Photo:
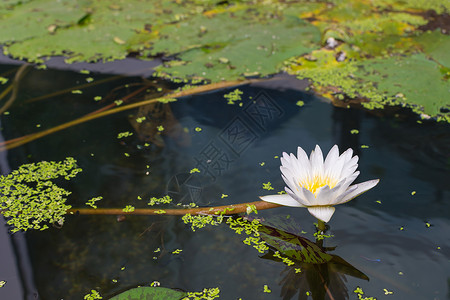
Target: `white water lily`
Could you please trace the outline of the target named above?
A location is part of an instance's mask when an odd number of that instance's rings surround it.
[[[367,181],[362,183],[351,185],[358,176],[360,172],[356,170],[358,166],[358,156],[352,156],[354,151],[350,148],[339,156],[339,150],[337,145],[333,146],[324,161],[322,152],[319,146],[316,145],[309,158],[302,148],[298,147],[297,157],[293,154],[283,153],[280,169],[282,174],[282,177],[286,184],[285,190],[287,194],[262,196],[261,199],[265,201],[291,207],[306,207],[311,214],[318,219],[324,222],[328,222],[331,218],[335,210],[334,205],[341,204],[349,201],[377,185],[379,179]]]

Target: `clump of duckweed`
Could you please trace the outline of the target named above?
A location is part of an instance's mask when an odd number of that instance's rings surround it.
[[[237,89],[235,89],[235,90],[229,93],[224,95],[224,98],[228,100],[227,104],[231,104],[231,105],[235,104],[236,101],[240,101],[242,100],[241,96],[243,93],[241,90]]]
[[[372,297],[364,297],[363,298],[364,294],[363,290],[359,287],[357,287],[353,292],[357,294],[359,300],[376,300],[376,298]]]
[[[131,205],[126,205],[126,207],[121,210],[124,212],[133,212],[135,209],[135,207]]]
[[[196,173],[200,173],[200,170],[198,168],[194,168],[190,170],[190,174]]]
[[[172,198],[168,195],[165,196],[160,198],[153,197],[151,198],[149,203],[147,204],[151,206],[159,204],[168,204],[173,202]]]
[[[256,214],[258,214],[258,212],[255,205],[248,205],[247,203],[247,207],[246,211],[248,215],[252,213],[252,212]]]
[[[272,255],[275,257],[281,259],[281,261],[287,265],[287,266],[291,266],[295,265],[295,262],[290,259],[287,257],[282,256],[279,251],[277,251]],[[299,272],[301,272],[300,270]],[[296,273],[298,273],[297,271]]]
[[[333,237],[333,235],[329,235],[318,232],[316,232],[313,234],[315,238],[319,241],[325,239],[325,238],[329,238]]]
[[[245,244],[253,246],[258,252],[263,253],[269,249],[265,241],[262,240],[260,236],[259,229],[262,226],[258,219],[253,219],[251,222],[247,221],[242,218],[238,218],[234,219],[232,218],[228,218],[226,223],[229,225],[230,229],[234,230],[238,234],[242,234],[242,231],[249,236],[243,241]]]
[[[206,288],[201,292],[189,292],[187,293],[187,297],[182,298],[182,300],[203,300],[201,299],[208,300],[212,300],[220,297],[220,289],[218,288],[212,288],[206,289]]]
[[[103,298],[98,291],[94,290],[93,291],[92,289],[90,294],[86,294],[83,299],[86,300],[90,300],[103,299]]]
[[[275,189],[271,186],[271,182],[266,182],[268,183],[263,183],[263,189],[268,190],[270,190],[268,191]]]
[[[117,137],[119,139],[131,136],[134,134],[131,132],[127,131],[125,132],[120,132]]]
[[[187,214],[182,217],[182,219],[185,224],[190,224],[192,229],[195,233],[196,229],[200,229],[205,227],[208,225],[212,225],[216,226],[222,223],[223,219],[223,215],[218,216],[208,215],[204,215],[192,216],[191,214]]]
[[[168,104],[166,103],[175,102],[178,100],[175,98],[160,98],[158,101],[161,103]]]
[[[88,200],[85,204],[92,207],[92,208],[96,209],[97,207],[98,206],[94,203],[103,199],[103,197],[101,196],[98,197],[95,197],[91,199]]]
[[[22,165],[16,170],[5,176],[0,176],[0,188],[1,192],[0,201],[0,209],[2,213],[7,219],[7,224],[12,227],[11,231],[16,232],[22,230],[35,229],[44,230],[49,227],[44,223],[57,223],[61,226],[64,222],[64,216],[66,212],[71,206],[65,204],[67,196],[72,193],[56,185],[52,180],[62,177],[68,181],[83,169],[77,167],[75,158],[68,157],[62,162],[46,161]]]

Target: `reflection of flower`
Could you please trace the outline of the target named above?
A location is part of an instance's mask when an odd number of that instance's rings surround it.
[[[287,206],[298,207],[306,207],[313,216],[322,221],[327,222],[330,220],[335,210],[334,205],[341,204],[349,201],[375,186],[380,180],[372,180],[357,184],[351,185],[360,173],[356,170],[358,166],[358,156],[352,156],[353,152],[351,147],[339,156],[339,150],[337,145],[332,147],[324,162],[322,151],[318,145],[313,151],[309,158],[302,148],[298,147],[297,157],[293,154],[283,153],[281,160],[281,170],[283,179],[287,186],[285,189],[288,194],[278,195],[270,195],[261,197],[262,200]]]
[[[284,263],[288,266],[283,272],[284,276],[280,283],[281,287],[281,298],[284,300],[290,300],[298,293],[298,300],[304,300],[309,299],[309,295],[315,300],[333,299],[340,300],[349,298],[348,291],[345,283],[348,275],[357,278],[365,280],[370,280],[367,276],[339,256],[327,253],[334,250],[337,247],[323,248],[321,241],[312,242],[299,234],[300,230],[300,225],[296,224],[292,219],[281,218],[283,219],[276,219],[266,220],[258,229],[262,239],[269,245],[269,251],[262,256],[261,258]]]

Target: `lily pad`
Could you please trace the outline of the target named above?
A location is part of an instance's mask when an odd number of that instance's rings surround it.
[[[109,299],[112,300],[179,300],[185,297],[187,294],[183,292],[173,290],[168,288],[160,287],[138,287],[126,291]]]
[[[427,59],[424,54],[419,54],[409,57],[394,57],[387,59],[368,60],[358,64],[358,70],[353,74],[357,77],[366,82],[370,82],[375,88],[374,92],[384,97],[383,103],[394,104],[404,103],[418,113],[422,113],[432,116],[437,116],[440,118],[449,118],[450,116],[441,112],[441,108],[449,105],[450,93],[450,82],[444,79],[438,64],[431,60]],[[360,92],[364,96],[365,92]]]
[[[437,62],[445,67],[450,68],[450,36],[448,35],[441,34],[439,30],[431,32],[426,32],[425,34],[418,36],[416,40],[419,42],[424,49],[424,52]]]
[[[157,70],[161,72],[169,73],[173,76],[184,78],[191,76],[203,77],[214,81],[235,79],[244,76],[264,76],[278,71],[286,59],[296,55],[307,53],[317,47],[320,37],[320,33],[317,28],[296,17],[289,16],[267,21],[256,20],[257,14],[242,13],[223,13],[212,17],[198,16],[186,22],[161,28],[160,35],[166,36],[166,40],[156,41],[150,52],[151,55],[170,52],[178,53],[177,57],[180,61],[164,65]]]

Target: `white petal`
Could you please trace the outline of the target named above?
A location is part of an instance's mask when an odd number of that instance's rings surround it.
[[[343,199],[348,195],[351,193],[356,190],[357,186],[355,185],[348,187],[346,190],[341,193],[336,193],[335,198],[333,201],[332,205],[333,205],[341,204]]]
[[[287,169],[283,167],[281,167],[282,173],[282,177],[287,186],[294,191],[298,189],[298,183],[295,182],[295,176]]]
[[[337,183],[335,187],[333,187],[333,190],[335,190],[337,194],[342,194],[347,192],[349,187],[359,175],[360,173],[361,172],[357,171],[355,172],[349,176],[342,179]]]
[[[305,200],[308,205],[308,206],[315,205],[316,205],[316,199],[313,193],[310,191],[300,186],[297,194],[301,197],[300,198]]]
[[[372,180],[357,184],[356,184],[350,187],[357,187],[353,191],[349,193],[338,202],[337,204],[341,204],[349,201],[372,188],[378,184],[379,180],[380,179],[375,179],[377,180]]]
[[[326,170],[325,171],[326,176],[330,177],[328,178],[333,178],[337,180],[341,179],[340,175],[345,164],[344,159],[341,155],[333,164],[330,164],[328,169]]]
[[[314,204],[317,205],[329,205],[333,204],[333,200],[337,197],[335,195],[337,190],[333,189],[330,189],[328,185],[326,185],[320,188],[319,188],[316,194],[316,200]]]
[[[283,152],[283,154],[281,158],[280,159],[282,166],[291,167],[292,165],[291,159],[289,155],[285,152]]]
[[[311,152],[310,159],[311,167],[313,176],[318,176],[322,177],[323,175],[324,163],[322,151],[318,145],[316,145],[315,149]]]
[[[358,156],[354,156],[351,160],[344,164],[342,171],[340,175],[341,179],[348,176],[353,173],[354,173],[358,166],[357,161],[358,163]]]
[[[343,158],[345,163],[349,161],[352,157],[353,153],[353,149],[351,148],[348,149],[342,153],[340,157],[342,157]]]
[[[297,172],[296,176],[297,175],[299,180],[304,179],[309,177],[311,173],[311,164],[309,159],[305,152],[304,152],[302,148],[299,147],[298,152],[298,156],[296,160]]]
[[[324,167],[325,171],[329,169],[337,160],[339,156],[339,150],[337,145],[334,145],[328,153],[324,163]]]
[[[309,206],[310,204],[310,203],[306,197],[303,194],[296,191],[293,191],[286,187],[285,186],[285,190],[288,195],[299,203],[303,206]]]
[[[260,199],[267,202],[278,204],[286,206],[297,207],[302,207],[304,206],[290,196],[286,194],[283,194],[279,195],[274,195],[260,196]]]
[[[309,161],[308,157],[305,151],[300,147],[298,147],[297,152],[297,157],[300,161],[300,159],[304,160],[308,160]]]
[[[323,221],[324,222],[328,222],[331,218],[334,213],[335,209],[334,207],[330,206],[315,206],[311,207],[308,207],[308,210],[311,214],[312,215],[318,219]]]

